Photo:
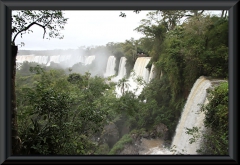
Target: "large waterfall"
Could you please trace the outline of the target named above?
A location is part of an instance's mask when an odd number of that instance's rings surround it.
[[[50,66],[51,62],[57,63],[60,64],[60,62],[63,66],[64,67],[70,67],[75,64],[81,62],[83,63],[84,61],[84,56],[80,55],[53,55],[49,56],[31,55],[17,55],[16,60],[17,63],[20,64],[26,61],[30,62],[34,62],[39,64],[43,64],[49,66]]]
[[[17,63],[23,63],[25,61],[31,62],[35,62],[41,64],[47,64],[48,62],[48,56],[42,56],[28,55],[17,55],[16,60]]]
[[[204,113],[200,111],[201,107],[201,105],[205,103],[207,94],[206,88],[207,90],[211,85],[211,81],[202,76],[195,82],[195,83],[191,90],[184,108],[180,119],[176,129],[174,139],[173,137],[172,145],[171,145],[176,152],[176,153],[189,154],[197,154],[196,150],[199,149],[201,137],[195,142],[191,144],[189,143],[189,139],[193,137],[190,135],[186,134],[187,129],[185,128],[189,128],[192,129],[193,127],[197,127],[201,129],[199,130],[200,136],[204,128],[203,119],[204,121]]]
[[[165,148],[156,147],[149,149],[150,151],[146,154],[193,154],[191,155],[197,154],[196,150],[200,148],[201,138],[201,136],[204,130],[205,130],[204,125],[204,120],[205,116],[203,112],[200,111],[201,107],[201,105],[206,104],[208,103],[207,96],[207,90],[208,88],[212,88],[212,85],[214,81],[210,80],[203,76],[202,76],[198,79],[197,79],[193,86],[189,95],[186,103],[182,112],[179,122],[175,131],[175,135],[172,142],[171,147],[172,151],[171,152]],[[196,127],[200,130],[198,130],[197,138],[195,142],[191,144],[189,143],[189,139],[193,137],[193,136],[186,133],[187,129],[185,128],[193,129],[191,128]]]
[[[106,71],[104,75],[104,77],[112,76],[115,75],[115,70],[116,62],[116,58],[113,56],[109,56],[107,64]]]

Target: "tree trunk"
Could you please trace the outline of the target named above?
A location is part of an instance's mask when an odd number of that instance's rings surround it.
[[[11,96],[12,94],[11,107],[11,111],[12,118],[11,122],[12,128],[12,155],[14,155],[19,154],[20,146],[20,138],[18,137],[18,133],[17,116],[16,98],[15,88],[15,84],[16,66],[16,59],[18,48],[17,46],[12,46],[12,64],[11,62],[12,70],[12,74],[11,79],[12,84]]]
[[[222,10],[221,18],[223,18],[225,10]]]

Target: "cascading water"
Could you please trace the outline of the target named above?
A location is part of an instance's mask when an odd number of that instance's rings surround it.
[[[107,77],[115,75],[115,71],[116,61],[115,63],[116,59],[114,56],[109,56],[107,64],[106,71],[104,75],[104,77]]]
[[[17,55],[16,60],[16,68],[19,69],[20,69],[20,68],[22,65],[22,63],[27,61],[28,62],[34,62],[40,64],[44,64],[45,66],[48,62],[48,56],[43,56],[27,55]]]
[[[46,65],[48,63],[49,57],[47,56],[35,56],[34,61],[35,62],[37,63]]]
[[[149,62],[151,58],[152,57],[140,57],[138,58],[137,59],[135,63],[134,68],[135,69],[133,69],[136,75],[136,76],[140,76],[145,82],[148,82],[149,75],[149,71],[146,67]]]
[[[120,79],[123,78],[126,74],[126,69],[125,64],[126,66],[126,60],[128,60],[124,57],[121,57],[119,65],[118,76],[116,76]]]
[[[70,67],[77,63],[81,62],[84,63],[84,56],[80,55],[57,55],[49,56],[31,55],[18,55],[16,59],[17,64],[21,64],[26,61],[30,62],[34,62],[39,64],[43,64],[49,66],[50,66],[51,61],[52,62],[61,64],[66,67]]]
[[[111,81],[116,82],[117,82],[121,79],[126,76],[126,69],[125,64],[126,66],[126,60],[128,60],[124,57],[121,57],[120,60],[119,64],[118,75],[117,76],[112,78]]]
[[[155,71],[154,67],[155,69],[155,65],[153,63],[150,71],[149,78],[148,82],[150,82],[154,77],[155,79],[156,74]]]
[[[80,63],[78,62],[84,63],[84,57],[81,55],[61,55],[56,59],[57,60],[52,62],[58,63],[62,66],[66,68],[69,67],[71,67],[75,64]]]
[[[198,79],[197,79],[193,86],[189,95],[186,103],[182,112],[181,117],[177,126],[173,140],[171,146],[172,151],[168,150],[165,148],[157,147],[151,148],[149,152],[146,154],[197,154],[196,150],[200,148],[202,132],[205,130],[204,125],[204,120],[205,116],[203,112],[200,111],[201,107],[202,104],[206,104],[208,103],[207,96],[207,89],[212,87],[212,79],[211,81],[206,78],[207,77],[202,76]],[[186,128],[192,129],[193,127],[197,127],[198,129],[198,137],[194,143],[190,144],[189,140],[193,136],[186,133],[187,129]]]
[[[87,56],[85,60],[85,65],[89,65],[95,60],[95,56],[93,55],[89,56]]]
[[[149,62],[151,58],[152,57],[138,57],[134,65],[134,70],[133,68],[134,73],[131,74],[129,80],[129,91],[130,91],[134,92],[136,96],[139,96],[141,93],[144,86],[145,85],[139,84],[133,79],[136,79],[138,77],[142,78],[144,82],[148,83],[149,75],[149,71],[146,67]]]
[[[175,153],[188,154],[197,154],[196,150],[199,149],[201,137],[195,142],[191,144],[189,143],[189,139],[193,136],[186,133],[186,128],[191,128],[196,127],[200,128],[199,132],[199,136],[204,129],[204,113],[200,111],[201,107],[201,105],[205,103],[207,94],[206,88],[207,89],[212,86],[211,85],[211,81],[202,76],[195,82],[195,83],[189,95],[178,124],[176,130],[175,135],[172,142],[172,147],[177,152]]]
[[[59,55],[53,55],[55,56],[50,56],[50,58],[47,64],[47,66],[50,66],[51,62],[57,63],[61,62],[59,60]]]
[[[23,63],[25,61],[32,62],[36,61],[34,60],[35,56],[33,55],[17,55],[16,60],[17,63]]]

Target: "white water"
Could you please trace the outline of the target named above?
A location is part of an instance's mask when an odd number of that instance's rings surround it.
[[[116,62],[116,58],[113,56],[109,56],[107,64],[106,71],[104,75],[104,77],[107,77],[115,75],[115,70]]]
[[[137,59],[134,65],[134,69],[133,69],[136,75],[137,76],[142,77],[140,78],[144,78],[143,79],[147,84],[149,77],[149,71],[146,67],[149,62],[151,58],[152,57],[141,57],[137,58]]]
[[[155,67],[153,63],[150,71],[149,78],[148,82],[150,82],[154,77],[155,79],[156,74],[155,71]]]
[[[84,63],[86,64],[84,65],[89,65],[95,60],[95,56],[93,55],[89,56],[87,56]]]
[[[136,96],[139,96],[141,93],[145,85],[144,84],[147,83],[148,83],[149,75],[149,70],[145,68],[149,62],[151,58],[152,57],[138,57],[134,65],[134,70],[133,68],[134,73],[131,73],[129,80],[130,88],[129,86],[129,91],[130,91],[134,92]],[[140,84],[135,80],[138,76],[139,77],[145,82],[142,84]]]
[[[16,58],[16,62],[19,64],[21,64],[26,61],[30,62],[34,62],[39,64],[43,64],[49,66],[50,66],[51,62],[57,63],[60,64],[60,62],[63,66],[64,67],[70,67],[75,64],[80,62],[84,62],[84,57],[81,55],[58,55],[48,56],[30,55],[18,55]]]
[[[124,77],[125,75],[126,77],[126,69],[125,64],[126,66],[126,60],[128,60],[124,57],[121,57],[119,65],[118,74],[117,78],[118,77],[120,79]]]
[[[201,138],[199,136],[199,139],[195,142],[191,144],[189,144],[189,139],[193,137],[190,135],[186,134],[186,128],[201,127],[200,131],[200,135],[204,127],[203,121],[204,119],[204,113],[200,112],[201,105],[206,101],[206,97],[207,93],[206,89],[208,89],[211,85],[211,81],[202,76],[194,83],[194,84],[193,88],[191,90],[184,108],[180,119],[176,129],[175,135],[172,142],[172,147],[176,146],[175,151],[176,149],[176,153],[187,154],[197,154],[196,150],[200,148],[200,142]]]
[[[206,104],[208,103],[207,96],[207,89],[209,88],[213,88],[215,84],[220,84],[218,83],[224,81],[222,80],[209,80],[203,76],[202,76],[197,79],[192,88],[185,105],[175,132],[175,135],[172,142],[171,147],[171,151],[163,146],[157,146],[150,148],[148,152],[145,152],[145,154],[153,155],[154,154],[173,154],[171,155],[178,154],[184,154],[184,155],[188,154],[192,155],[199,154],[195,151],[200,148],[202,134],[205,130],[204,125],[204,120],[205,116],[203,112],[200,111],[201,106],[202,104]],[[193,137],[194,136],[186,134],[187,129],[185,128],[188,128],[193,129],[191,128],[196,127],[200,128],[198,132],[199,132],[198,137],[195,142],[191,144],[189,143],[189,139]]]
[[[148,139],[142,138],[141,141],[141,146],[142,150],[140,151],[139,152],[140,155],[161,155],[172,154],[163,144],[163,140],[161,139]]]
[[[20,55],[22,56],[17,55],[16,60],[17,63],[23,63],[25,61],[32,62],[36,62],[37,61],[35,57],[37,56],[31,55]]]

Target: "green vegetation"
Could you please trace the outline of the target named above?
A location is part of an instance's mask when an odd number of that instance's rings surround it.
[[[132,139],[130,135],[128,134],[127,134],[123,136],[114,146],[110,151],[109,153],[110,155],[114,154],[118,154],[118,152],[122,150],[124,147],[124,145],[132,142]]]
[[[200,153],[205,154],[224,155],[228,155],[228,83],[226,82],[221,84],[213,90],[210,91],[208,99],[210,101],[209,104],[201,109],[205,112],[206,116],[204,124],[207,129],[208,127],[208,131],[204,134],[204,144],[200,150],[199,151]]]
[[[17,74],[17,85],[16,89],[18,113],[19,135],[22,141],[21,154],[89,154],[93,151],[95,144],[87,139],[92,137],[95,133],[101,130],[107,117],[107,112],[102,108],[104,103],[99,96],[101,96],[105,94],[106,89],[110,88],[107,84],[103,84],[103,79],[99,77],[90,78],[88,73],[82,76],[78,74],[71,74],[67,76],[62,70],[52,70],[46,71],[38,66],[31,69],[37,73],[25,76]],[[31,81],[29,84],[19,85],[24,83],[25,77],[31,77]],[[18,77],[22,77],[19,80]]]
[[[141,136],[154,129],[157,125],[162,124],[167,127],[168,133],[165,137],[165,141],[171,141],[188,95],[196,79],[203,75],[215,78],[228,79],[228,18],[206,15],[199,11],[157,11],[148,14],[148,19],[142,20],[141,25],[135,29],[146,36],[138,40],[131,39],[121,43],[109,43],[105,46],[85,49],[85,54],[90,55],[98,51],[107,51],[109,55],[115,55],[117,64],[122,56],[127,57],[127,76],[115,83],[109,82],[109,78],[104,78],[88,71],[97,66],[97,60],[91,65],[85,66],[80,63],[75,65],[69,69],[63,70],[58,65],[42,66],[37,66],[33,63],[24,63],[16,75],[16,87],[18,118],[18,130],[21,141],[21,154],[63,154],[67,155],[92,154],[119,154],[126,144],[132,144],[131,131]],[[224,83],[209,93],[209,104],[202,108],[206,115],[204,124],[207,129],[203,145],[199,152],[203,154],[228,154],[228,84]],[[128,77],[140,52],[152,59],[147,66],[148,70],[154,65],[156,69],[156,77],[146,84],[141,94],[137,97],[134,92],[126,90],[129,86]],[[194,136],[189,143],[194,143],[197,136],[198,128],[187,129],[187,133]],[[117,99],[115,89],[116,84],[120,88],[122,96]],[[99,53],[96,58],[102,61],[108,61],[101,58],[103,53]],[[159,20],[159,13],[162,14],[163,19]],[[159,133],[155,136],[162,137],[163,133]],[[179,20],[186,16],[184,22]],[[114,70],[118,71],[118,64]]]

